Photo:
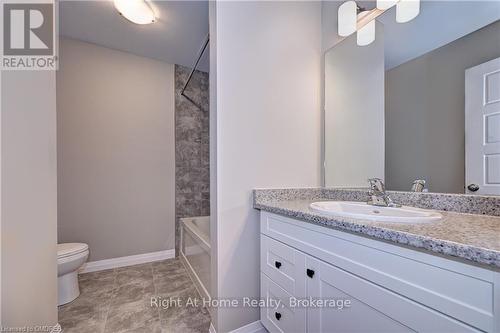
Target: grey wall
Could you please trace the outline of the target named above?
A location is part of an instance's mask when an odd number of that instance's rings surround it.
[[[163,62],[141,57],[70,39],[63,39],[60,44],[60,68],[57,74],[58,164],[59,242],[84,242],[90,245],[90,260],[98,260],[170,249],[174,249],[174,198],[175,179],[174,116],[174,66]]]
[[[178,254],[180,235],[179,217],[210,216],[209,143],[209,74],[196,70],[185,92],[186,97],[181,95],[181,91],[187,79],[191,69],[183,66],[175,65],[175,153],[176,167],[175,171],[176,177],[175,181],[176,211],[176,249]]]
[[[428,181],[430,191],[464,193],[465,144],[464,129],[464,87],[465,69],[472,67],[500,56],[500,20],[473,33],[386,72],[386,181],[388,189],[397,190],[409,190],[412,182],[415,178],[422,178]]]
[[[219,1],[210,3],[211,55],[212,59],[210,72],[211,134],[211,167],[211,236],[213,265],[211,293],[213,297],[224,298],[259,297],[259,212],[252,208],[252,189],[262,187],[318,186],[320,182],[320,149],[321,122],[320,101],[321,59],[321,3],[305,1],[295,2],[266,2],[258,1],[240,2]],[[239,307],[215,309],[214,318],[217,332],[227,332],[260,319],[258,308]]]
[[[56,105],[55,96],[56,90],[55,73],[50,71],[2,71],[1,76],[1,256],[1,327],[18,327],[40,325],[55,325],[57,321],[57,273],[56,226],[57,222],[56,171]]]

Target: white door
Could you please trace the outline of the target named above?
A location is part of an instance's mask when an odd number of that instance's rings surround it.
[[[465,75],[465,108],[466,168],[466,193],[500,195],[500,57],[490,61],[466,70]]]

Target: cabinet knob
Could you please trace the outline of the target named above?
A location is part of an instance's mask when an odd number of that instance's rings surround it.
[[[282,263],[278,261],[275,261],[275,266],[277,269],[281,269],[280,268],[282,265]]]
[[[479,185],[475,184],[470,184],[467,186],[468,190],[469,190],[473,192],[475,192],[479,190],[480,189]]]
[[[277,312],[275,312],[275,318],[278,320],[280,320],[282,316],[281,313]]]
[[[310,269],[308,269],[307,268],[306,273],[309,278],[313,278],[314,274],[315,274],[314,270]]]

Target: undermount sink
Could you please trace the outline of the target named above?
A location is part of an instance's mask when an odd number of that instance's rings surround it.
[[[315,211],[334,216],[343,217],[365,219],[380,222],[403,223],[426,223],[436,221],[442,218],[441,214],[435,211],[405,206],[399,207],[382,207],[370,205],[362,202],[336,201],[323,201],[321,202],[315,202],[310,205],[310,208]]]

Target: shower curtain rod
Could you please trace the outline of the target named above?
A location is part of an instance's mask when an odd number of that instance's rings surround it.
[[[185,97],[187,97],[184,93],[198,65],[203,54],[209,43],[209,34],[207,34],[203,45],[198,54],[197,60],[196,60],[192,69],[184,86],[181,91],[181,95]]]

